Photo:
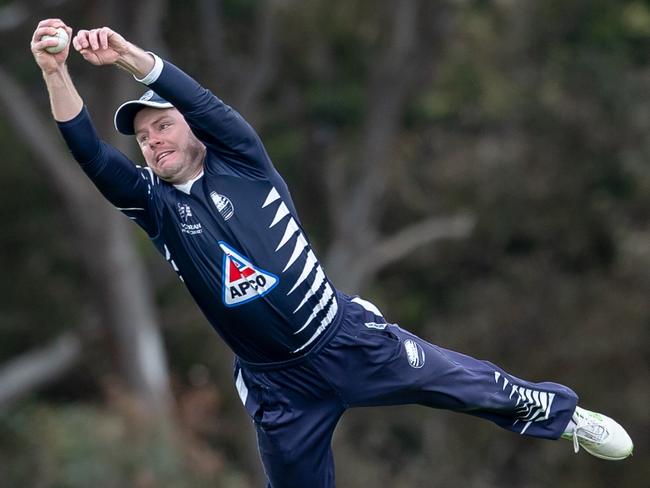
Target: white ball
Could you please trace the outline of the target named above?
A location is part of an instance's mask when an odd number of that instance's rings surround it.
[[[45,48],[46,51],[52,54],[58,53],[64,50],[68,43],[69,37],[67,31],[60,27],[56,29],[56,35],[46,35],[41,38],[41,40],[57,39],[58,44],[54,46],[50,46]]]

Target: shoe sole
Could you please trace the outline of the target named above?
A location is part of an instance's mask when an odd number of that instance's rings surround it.
[[[589,449],[584,446],[581,446],[582,448],[583,449],[591,455],[598,458],[611,461],[618,461],[623,460],[633,455],[633,450],[632,450],[628,453],[622,456],[618,457],[612,457],[603,455],[595,452]]]

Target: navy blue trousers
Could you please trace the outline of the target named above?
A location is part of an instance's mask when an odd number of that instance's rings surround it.
[[[256,427],[259,450],[270,488],[330,488],[335,486],[331,440],[336,425],[344,411],[350,407],[415,404],[461,412],[491,420],[501,427],[517,433],[541,438],[558,439],[569,421],[577,403],[577,396],[571,389],[556,383],[531,383],[510,375],[494,364],[436,346],[385,320],[373,305],[359,298],[351,299],[343,295],[339,299],[343,308],[340,322],[305,356],[287,363],[271,365],[253,365],[237,360],[235,367],[236,386],[243,402]]]

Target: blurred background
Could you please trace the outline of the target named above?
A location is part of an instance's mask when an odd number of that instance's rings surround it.
[[[264,483],[251,426],[232,385],[232,357],[143,233],[98,196],[71,159],[51,119],[46,90],[28,47],[38,20],[58,16],[75,29],[112,26],[130,40],[175,62],[241,112],[259,131],[272,158],[289,185],[304,224],[335,285],[375,302],[389,319],[442,346],[495,362],[514,374],[533,381],[555,380],[577,390],[583,406],[607,412],[627,427],[635,441],[635,457],[619,464],[600,461],[582,452],[576,457],[569,442],[538,441],[513,435],[475,418],[414,406],[348,411],[334,437],[338,487],[647,487],[650,389],[650,0],[139,0],[0,1],[0,146],[2,150],[0,268],[0,487],[260,487]],[[140,161],[135,144],[112,129],[113,109],[144,89],[119,69],[92,67],[72,52],[68,66],[103,137]]]

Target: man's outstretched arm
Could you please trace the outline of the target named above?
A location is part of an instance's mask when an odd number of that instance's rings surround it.
[[[41,70],[48,90],[53,117],[57,121],[62,122],[70,120],[77,116],[83,108],[83,100],[76,89],[68,72],[66,63],[69,53],[70,43],[60,53],[52,54],[45,49],[57,44],[55,40],[41,40],[44,35],[55,35],[57,27],[64,28],[70,38],[73,30],[60,19],[47,19],[39,22],[31,41],[31,50],[37,64]]]
[[[148,204],[149,187],[153,182],[153,178],[145,170],[139,169],[123,154],[109,144],[102,141],[97,133],[82,99],[74,85],[66,67],[66,62],[69,52],[69,44],[60,53],[52,54],[45,49],[57,43],[53,40],[40,40],[45,35],[54,35],[56,28],[63,28],[71,37],[72,29],[59,19],[48,19],[40,22],[35,30],[31,43],[32,53],[43,74],[51,102],[52,113],[62,135],[72,154],[86,173],[106,198],[140,224],[150,235],[156,232],[155,226],[150,214],[146,211]],[[125,209],[138,209],[138,215],[129,215]],[[143,58],[152,57],[144,53]],[[145,61],[143,69],[148,69]]]

